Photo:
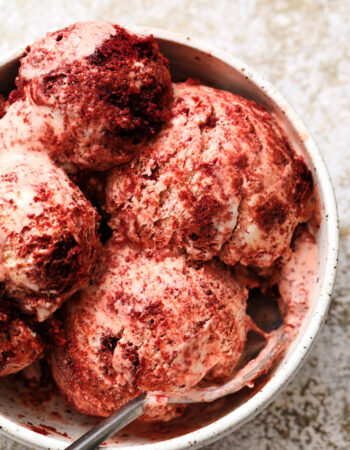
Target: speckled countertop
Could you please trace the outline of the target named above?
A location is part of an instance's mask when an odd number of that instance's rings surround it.
[[[346,0],[168,0],[164,2],[149,0],[46,0],[0,0],[0,53],[43,34],[49,29],[54,29],[78,20],[109,20],[122,24],[155,26],[187,34],[223,49],[239,57],[263,74],[286,96],[308,125],[324,155],[334,182],[338,201],[341,227],[341,247],[340,264],[331,309],[322,333],[307,362],[289,387],[273,402],[271,406],[251,422],[218,443],[207,446],[207,450],[244,449],[350,449],[350,208],[350,2]],[[18,449],[24,447],[0,436],[0,449]]]

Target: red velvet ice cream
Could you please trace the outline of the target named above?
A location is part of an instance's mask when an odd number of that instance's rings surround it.
[[[307,207],[313,192],[312,176],[301,157],[295,154],[275,120],[263,107],[234,94],[187,82],[174,85],[174,100],[171,119],[157,136],[127,165],[116,167],[110,174],[106,189],[106,211],[113,216],[109,224],[119,233],[148,247],[169,247],[186,251],[193,259],[208,260],[217,254],[225,262],[232,265],[238,262],[267,268],[282,255],[288,258],[292,235],[298,223],[306,221],[313,213],[312,205]]]
[[[236,365],[242,353],[247,331],[246,306],[247,291],[238,284],[228,269],[217,261],[198,265],[190,262],[183,256],[173,257],[141,250],[128,244],[119,244],[111,238],[100,261],[93,285],[64,307],[64,322],[63,333],[56,345],[50,362],[55,380],[64,396],[76,409],[89,414],[106,416],[141,392],[161,391],[168,392],[191,389],[203,379],[220,380],[228,376]],[[154,411],[152,415],[165,420],[177,413],[175,406],[172,415],[169,410]]]
[[[22,59],[17,81],[17,90],[11,94],[10,99],[13,103],[7,114],[8,129],[12,129],[17,139],[34,142],[36,149],[39,145],[61,164],[73,163],[82,168],[101,170],[129,160],[137,147],[155,133],[169,116],[169,104],[172,94],[168,62],[159,52],[158,45],[151,36],[143,37],[132,34],[120,27],[107,22],[86,22],[79,23],[47,35],[28,48],[28,54]]]
[[[64,172],[53,164],[45,153],[25,151],[22,147],[13,148],[10,153],[0,151],[0,278],[5,284],[7,291],[18,303],[22,310],[36,315],[40,322],[49,316],[73,293],[84,285],[87,281],[94,263],[98,243],[96,227],[97,215],[94,209],[79,190],[69,179]]]

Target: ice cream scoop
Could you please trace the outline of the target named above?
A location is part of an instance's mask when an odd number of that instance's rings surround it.
[[[104,170],[114,165],[128,161],[138,146],[158,131],[161,125],[169,116],[169,108],[172,92],[168,62],[159,51],[158,45],[152,36],[143,37],[135,35],[116,25],[106,22],[85,22],[75,24],[45,36],[27,48],[27,55],[22,59],[16,83],[18,89],[10,94],[10,106],[5,120],[7,124],[7,139],[20,139],[27,145],[34,144],[50,154],[53,159],[66,167],[73,163],[80,168]]]
[[[293,233],[298,223],[306,221],[313,213],[312,195],[313,185],[311,173],[302,158],[294,152],[274,118],[264,107],[237,95],[189,81],[174,85],[174,99],[171,118],[156,137],[127,165],[114,168],[109,175],[106,187],[106,210],[112,216],[110,223],[116,232],[148,247],[162,248],[167,247],[184,251],[193,259],[208,260],[217,254],[225,263],[233,265],[238,262],[245,265],[268,267],[278,258],[290,255],[289,247]]]
[[[81,412],[102,416],[107,416],[141,393],[159,391],[176,393],[187,392],[203,380],[218,382],[228,377],[236,366],[242,354],[250,322],[245,313],[247,290],[239,285],[229,270],[217,261],[198,265],[190,262],[183,256],[171,256],[144,250],[129,244],[119,244],[112,238],[107,245],[95,275],[94,284],[64,306],[62,334],[55,345],[51,357],[51,366],[54,379],[65,399]],[[149,410],[143,420],[169,420],[183,411],[183,407],[170,407],[165,404]]]
[[[39,321],[45,320],[61,305],[64,300],[86,283],[94,264],[98,244],[96,227],[98,218],[95,210],[78,189],[61,169],[55,166],[46,153],[27,151],[21,147],[13,147],[10,152],[2,150],[0,154],[0,278],[4,283],[7,291],[23,311],[36,315]]]

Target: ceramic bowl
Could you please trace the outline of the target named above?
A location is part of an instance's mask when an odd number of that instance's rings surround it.
[[[337,264],[338,248],[338,219],[333,187],[323,159],[311,135],[297,114],[273,86],[264,80],[253,70],[236,58],[185,37],[158,29],[132,28],[131,30],[141,34],[153,34],[159,42],[161,50],[169,60],[173,76],[179,80],[193,77],[201,79],[204,83],[239,94],[264,105],[275,114],[294,148],[305,156],[311,167],[320,198],[322,215],[322,222],[317,238],[319,254],[318,269],[318,281],[310,310],[297,337],[280,362],[265,381],[252,390],[246,389],[240,393],[215,403],[206,405],[202,408],[194,407],[185,421],[161,426],[152,430],[139,425],[125,430],[107,443],[107,447],[122,449],[162,450],[198,448],[221,438],[250,420],[267,406],[278,393],[284,388],[304,362],[324,322],[330,302]],[[73,412],[50,390],[34,394],[18,380],[2,379],[0,383],[0,429],[4,434],[32,448],[62,449],[96,423],[96,419]],[[11,88],[18,66],[18,58],[24,53],[23,47],[0,58],[0,87],[3,92]]]

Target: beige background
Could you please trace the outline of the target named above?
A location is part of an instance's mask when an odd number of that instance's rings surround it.
[[[335,184],[341,220],[341,261],[332,305],[328,319],[316,346],[303,368],[292,383],[273,403],[270,407],[251,422],[222,441],[207,447],[207,450],[246,449],[350,449],[350,276],[348,259],[350,255],[350,20],[350,0],[165,0],[158,2],[151,0],[47,0],[0,0],[0,52],[31,40],[49,30],[80,20],[103,19],[121,24],[156,26],[191,35],[229,52],[243,59],[276,85],[301,115],[314,135],[325,157]],[[23,448],[0,436],[0,449]]]

